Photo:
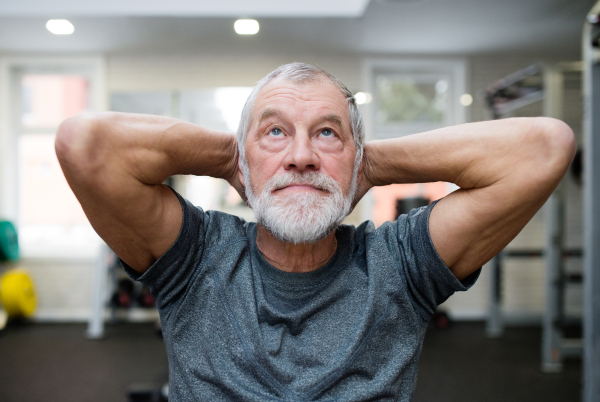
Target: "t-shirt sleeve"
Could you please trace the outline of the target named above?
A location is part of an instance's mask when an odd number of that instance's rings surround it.
[[[444,263],[435,249],[430,236],[429,227],[429,216],[437,201],[427,206],[412,210],[406,215],[401,215],[396,222],[391,223],[390,232],[396,235],[388,237],[388,242],[397,242],[397,246],[393,247],[399,254],[398,258],[400,270],[415,306],[421,313],[424,319],[429,319],[435,312],[438,305],[442,303],[456,291],[465,291],[473,285],[479,276],[481,268],[460,282]]]
[[[156,300],[158,308],[162,310],[166,309],[185,292],[194,275],[195,271],[200,264],[204,247],[206,215],[202,209],[194,206],[174,191],[178,198],[183,211],[183,220],[180,232],[174,244],[143,274],[138,273],[121,260],[121,264],[125,271],[131,278],[147,285]]]

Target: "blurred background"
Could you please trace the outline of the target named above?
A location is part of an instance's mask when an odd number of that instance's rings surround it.
[[[97,3],[68,0],[0,0],[0,222],[6,230],[0,237],[0,292],[5,312],[0,315],[0,401],[53,401],[162,400],[168,371],[165,350],[154,326],[158,315],[148,290],[129,281],[93,230],[65,180],[54,152],[55,132],[61,121],[80,112],[109,110],[170,116],[217,130],[236,131],[243,103],[256,82],[279,65],[295,61],[315,64],[340,78],[355,94],[366,121],[367,139],[393,138],[455,124],[516,116],[551,116],[565,120],[575,132],[580,152],[556,193],[505,251],[487,265],[472,290],[453,296],[440,307],[425,341],[415,401],[486,400],[571,401],[582,400],[582,351],[584,215],[582,174],[584,78],[582,32],[595,0],[476,1],[472,0],[269,0],[173,1],[107,0]],[[456,188],[447,182],[389,186],[372,190],[345,221],[351,225],[370,219],[377,225],[448,194]],[[197,206],[233,213],[253,221],[253,214],[225,181],[205,177],[175,176],[168,183]]]

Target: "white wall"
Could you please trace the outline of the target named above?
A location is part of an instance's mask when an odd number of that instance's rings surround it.
[[[188,55],[112,56],[108,58],[108,91],[139,91],[206,88],[225,86],[253,86],[260,79],[280,65],[296,61],[311,63],[329,71],[345,82],[348,87],[354,90],[361,87],[361,58],[356,56],[299,55],[261,54],[238,56],[231,54],[216,54],[212,55]]]

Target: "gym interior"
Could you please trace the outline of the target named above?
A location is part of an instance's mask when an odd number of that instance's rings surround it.
[[[168,401],[168,363],[154,299],[148,288],[127,278],[116,257],[93,230],[64,177],[54,150],[55,131],[63,120],[83,112],[107,110],[170,116],[215,130],[236,132],[244,102],[257,81],[281,64],[298,61],[319,66],[341,79],[353,92],[365,119],[367,140],[392,138],[463,123],[523,116],[551,116],[565,121],[575,133],[578,148],[574,161],[554,194],[508,247],[486,264],[474,288],[454,295],[439,307],[425,337],[414,401],[600,401],[600,4],[594,0],[482,1],[468,0],[307,0],[300,2],[227,0],[220,2],[178,0],[169,2],[109,1],[97,3],[62,0],[0,1],[0,402]],[[449,194],[457,186],[442,182],[374,187],[344,221],[355,226],[368,219],[378,225]],[[167,183],[195,205],[254,220],[254,215],[227,181],[206,177],[173,175]]]

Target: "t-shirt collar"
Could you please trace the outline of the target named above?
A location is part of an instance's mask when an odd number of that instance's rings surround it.
[[[271,265],[263,256],[256,243],[257,223],[249,223],[247,231],[248,239],[254,265],[265,279],[290,287],[306,288],[326,284],[346,264],[340,263],[347,257],[349,244],[347,231],[342,225],[336,229],[337,249],[332,258],[323,266],[315,270],[304,273],[294,273],[283,271]]]

